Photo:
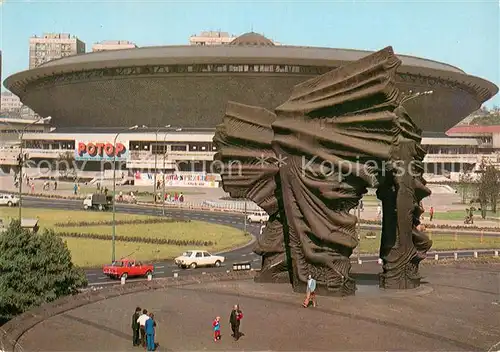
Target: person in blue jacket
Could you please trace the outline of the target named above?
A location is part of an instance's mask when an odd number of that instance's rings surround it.
[[[154,351],[156,346],[155,345],[155,330],[156,324],[154,320],[154,316],[153,313],[149,313],[150,319],[147,320],[145,324],[145,328],[147,345],[147,351]]]

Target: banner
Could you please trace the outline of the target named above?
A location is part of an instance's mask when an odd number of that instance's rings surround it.
[[[193,173],[195,174],[169,174],[165,175],[165,187],[202,187],[215,188],[219,187],[219,182],[215,181],[215,177],[211,175],[199,174]],[[138,171],[134,175],[134,185],[141,186],[152,186],[154,181],[154,173],[142,173]],[[163,174],[157,174],[156,178],[158,186],[162,187]]]
[[[111,161],[116,157],[116,161],[122,161],[128,158],[129,151],[123,143],[117,142],[115,147],[114,143],[105,142],[83,141],[76,141],[75,146],[75,160],[79,160],[102,161],[102,160]]]

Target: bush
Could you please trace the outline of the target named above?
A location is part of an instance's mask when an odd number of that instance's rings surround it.
[[[186,222],[190,222],[190,220],[177,219],[167,218],[151,218],[149,219],[145,219],[123,220],[116,220],[116,225],[141,224],[156,224],[163,223]],[[78,227],[101,226],[111,226],[113,223],[113,221],[107,220],[102,220],[100,221],[80,221],[76,222],[74,221],[70,221],[62,223],[56,223],[55,226],[58,227]]]
[[[468,230],[489,231],[498,232],[498,228],[492,227],[484,227],[472,225],[458,225],[438,224],[424,224],[427,229],[438,229],[461,230]],[[381,225],[381,221],[371,220],[362,220],[362,224]]]
[[[87,285],[87,280],[83,270],[73,265],[70,252],[65,243],[51,230],[46,230],[40,234],[36,234],[30,231],[21,229],[19,221],[12,221],[9,226],[0,237],[0,318],[9,319],[30,309],[45,303],[53,301],[63,296],[78,293],[78,288]]]
[[[218,243],[211,241],[193,240],[171,239],[158,238],[138,237],[133,237],[117,235],[115,237],[116,241],[137,243],[141,243],[163,245],[186,246],[213,246]],[[69,232],[58,232],[57,235],[63,237],[80,238],[111,241],[113,236],[106,234],[85,233]]]

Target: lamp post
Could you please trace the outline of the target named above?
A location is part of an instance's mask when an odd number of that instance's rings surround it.
[[[166,151],[165,146],[167,134],[166,132],[163,139],[163,158],[162,179],[163,177],[162,184],[162,215],[164,218],[165,214],[165,193],[166,189],[165,180],[165,167]],[[170,125],[167,126],[170,127]]]
[[[156,206],[156,193],[157,189],[156,188],[157,181],[157,161],[158,141],[158,135],[159,131],[163,128],[159,127],[155,132],[155,145],[156,149],[154,155],[154,167],[153,196],[153,200]],[[165,128],[169,128],[170,126],[171,125],[167,125],[163,127]]]
[[[28,128],[40,122],[46,122],[51,120],[50,116],[42,118],[39,118],[33,122],[27,125],[21,130],[20,135],[20,142],[19,165],[19,184],[18,195],[19,201],[18,205],[19,209],[19,221],[21,224],[22,218],[22,186],[23,182],[22,177],[23,163],[24,165],[25,157],[23,151],[23,138],[24,134]]]
[[[115,247],[116,225],[116,209],[115,205],[116,201],[116,142],[119,135],[123,132],[129,131],[138,129],[140,126],[136,125],[120,131],[115,135],[113,143],[113,189],[112,212],[112,263],[115,262]]]

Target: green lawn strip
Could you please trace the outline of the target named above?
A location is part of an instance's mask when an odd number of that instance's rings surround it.
[[[111,241],[87,239],[69,238],[63,237],[67,244],[72,254],[73,263],[82,267],[98,267],[111,262],[111,256],[112,252]],[[194,248],[190,247],[163,245],[158,245],[117,241],[115,242],[116,254],[116,258],[128,257],[143,261],[150,262],[173,258],[180,255],[185,251]],[[204,250],[213,251],[217,251],[217,248],[203,247]]]
[[[124,194],[128,194],[132,191],[135,193],[150,193],[152,198],[153,186],[142,186],[122,185],[124,186],[117,185],[116,189],[117,195],[121,190]],[[204,194],[204,192],[196,190],[189,190],[181,189],[173,187],[166,187],[165,191],[172,194],[176,192],[181,194],[181,192],[185,195],[189,195]],[[80,184],[80,194],[89,194],[97,192],[97,188],[95,184],[93,185],[88,185]],[[73,191],[74,183],[58,183],[58,190]],[[112,185],[105,185],[110,193],[112,192]]]
[[[446,234],[428,233],[433,243],[431,251],[448,250],[473,249],[500,249],[500,236],[484,236],[481,243],[481,236],[477,235],[468,235],[457,233],[456,238],[454,234]],[[366,232],[362,231],[360,243],[359,247],[360,253],[370,254],[379,252],[380,242],[380,233],[376,232]],[[366,234],[375,234],[375,238],[366,238]]]
[[[465,208],[461,210],[442,212],[435,212],[434,219],[439,220],[464,220],[466,215]],[[491,211],[487,211],[487,218],[483,220],[491,220],[493,218],[500,219],[500,212],[494,213]],[[474,221],[483,221],[481,217],[481,213],[478,211],[474,211]],[[424,215],[428,217],[428,212]]]

